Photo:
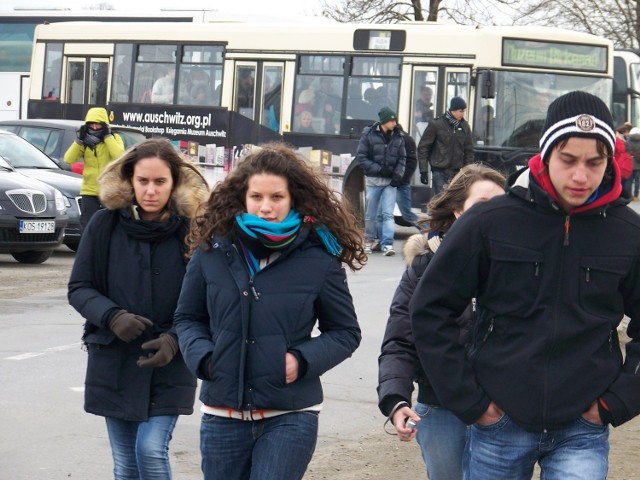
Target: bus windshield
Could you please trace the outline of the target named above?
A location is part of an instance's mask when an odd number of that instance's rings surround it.
[[[575,90],[583,90],[605,99],[611,98],[611,80],[604,78],[597,78],[563,74],[510,71],[495,71],[494,90],[487,97],[491,98],[476,97],[474,138],[477,145],[483,145],[489,147],[537,149],[541,131],[545,120],[547,108],[550,102],[567,92]]]

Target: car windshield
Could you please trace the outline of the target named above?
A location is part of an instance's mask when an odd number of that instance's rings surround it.
[[[14,135],[6,134],[0,134],[0,156],[15,168],[59,169],[58,165],[40,150],[25,140]]]

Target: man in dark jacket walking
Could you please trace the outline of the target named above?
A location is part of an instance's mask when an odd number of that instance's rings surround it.
[[[474,206],[455,223],[419,283],[409,307],[418,355],[440,402],[471,427],[466,477],[477,479],[530,479],[537,461],[545,478],[606,479],[608,464],[608,423],[616,427],[640,414],[640,256],[640,218],[621,197],[620,169],[612,159],[616,142],[611,113],[603,101],[590,94],[578,91],[559,96],[549,107],[540,143],[541,153],[531,158],[527,169],[517,172],[509,179],[508,194]],[[468,354],[459,341],[459,328],[454,320],[474,296],[479,317]],[[630,317],[625,360],[619,345],[617,327],[625,314]]]
[[[422,184],[428,184],[428,171],[430,165],[432,174],[432,187],[434,196],[440,193],[444,185],[459,171],[461,167],[474,161],[474,152],[472,134],[468,122],[463,118],[467,107],[465,100],[460,97],[453,97],[450,102],[449,110],[443,115],[430,122],[420,140],[418,146],[418,159]]]
[[[357,150],[357,159],[366,176],[365,248],[366,253],[371,253],[374,240],[377,236],[376,219],[380,207],[382,211],[382,229],[380,242],[381,250],[386,257],[396,254],[393,248],[394,234],[394,210],[396,199],[397,187],[401,185],[406,163],[406,151],[403,131],[397,126],[397,117],[394,111],[387,107],[383,107],[378,114],[380,121],[364,129]]]

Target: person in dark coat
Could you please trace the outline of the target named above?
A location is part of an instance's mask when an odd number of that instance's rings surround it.
[[[514,173],[508,180],[507,194],[475,206],[455,222],[418,284],[409,306],[416,351],[439,400],[465,423],[470,425],[469,454],[465,460],[465,478],[531,479],[537,462],[543,478],[606,479],[608,470],[609,425],[619,426],[640,414],[640,232],[640,216],[629,207],[620,182],[620,168],[613,158],[616,138],[610,109],[597,95],[573,90],[550,103],[540,141],[540,154],[531,157],[527,168]],[[468,350],[459,343],[459,327],[455,321],[474,297],[480,317],[474,328],[473,343]],[[617,328],[626,314],[630,318],[626,333],[630,338],[622,353]]]
[[[466,164],[474,163],[474,150],[472,133],[468,123],[463,117],[467,108],[467,102],[460,97],[453,97],[450,101],[449,109],[442,115],[429,123],[418,144],[418,162],[422,184],[429,184],[429,167],[431,171],[431,176],[433,195],[440,193],[444,185]]]
[[[185,240],[191,218],[208,193],[207,183],[196,168],[184,160],[167,140],[153,139],[141,143],[107,166],[99,179],[101,203],[107,208],[95,213],[82,236],[68,285],[68,301],[86,320],[83,340],[89,354],[85,384],[85,412],[105,417],[113,457],[115,478],[172,478],[167,448],[178,416],[192,414],[197,380],[187,368],[179,351],[173,317],[187,263]]]
[[[408,305],[417,284],[448,231],[459,216],[475,204],[504,193],[504,176],[485,165],[471,164],[462,168],[441,193],[430,201],[428,207],[429,215],[424,223],[428,225],[427,233],[410,236],[404,247],[404,254],[407,267],[394,294],[379,358],[379,371],[378,394],[380,410],[395,427],[400,441],[409,442],[415,437],[420,445],[429,480],[462,480],[463,455],[467,434],[467,426],[439,402],[419,361],[413,339]],[[457,320],[464,332],[460,340],[465,344],[476,314],[471,304]],[[415,381],[418,385],[417,403],[411,408]],[[415,429],[408,428],[407,422],[410,418],[418,424]]]
[[[358,270],[367,259],[355,218],[328,187],[326,181],[295,151],[281,144],[274,143],[252,150],[211,194],[205,210],[197,219],[189,239],[192,254],[175,315],[175,322],[181,350],[189,369],[202,380],[200,399],[203,403],[200,445],[204,480],[274,479],[293,480],[302,478],[315,450],[319,415],[323,400],[320,376],[349,357],[360,343],[361,335],[342,263]]]

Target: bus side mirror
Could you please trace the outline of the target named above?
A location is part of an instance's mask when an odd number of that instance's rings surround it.
[[[495,72],[490,70],[485,70],[478,73],[478,88],[480,93],[480,97],[484,99],[491,99],[495,98],[496,94],[495,81]]]

